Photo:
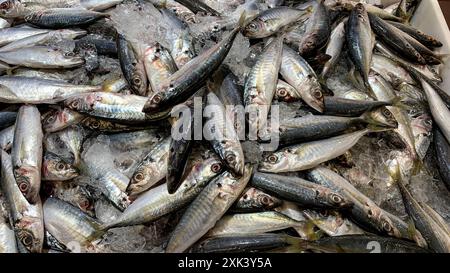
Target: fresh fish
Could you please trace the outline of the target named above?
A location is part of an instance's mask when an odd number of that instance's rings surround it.
[[[70,127],[52,134],[47,134],[44,139],[44,145],[46,151],[54,154],[60,157],[65,161],[71,164],[76,167],[78,167],[81,160],[80,156],[82,148],[82,145],[85,139],[87,134],[81,127],[77,126],[70,126]]]
[[[309,11],[295,9],[286,7],[278,7],[276,8],[270,9],[262,12],[254,19],[247,24],[242,31],[244,36],[254,39],[259,38],[263,38],[268,37],[276,33],[282,29],[282,28],[292,24],[302,19]]]
[[[301,96],[294,87],[282,80],[278,80],[276,91],[274,96],[274,100],[282,101],[286,102],[290,102],[294,101],[299,100],[302,98]]]
[[[27,28],[2,28],[4,29],[0,29],[0,46],[4,46],[11,43],[19,41],[26,38],[36,36],[34,35],[46,34],[52,31],[47,29]],[[4,3],[0,4],[0,5],[4,5],[2,4]]]
[[[36,11],[45,9],[45,6],[41,5],[40,4],[35,2],[33,3],[25,3],[21,1],[17,0],[5,0],[0,3],[0,11],[1,17],[11,19],[21,19],[28,14]]]
[[[2,76],[0,79],[0,102],[11,103],[29,103],[33,104],[46,103],[51,104],[60,102],[74,95],[99,91],[103,90],[101,86],[96,86],[76,85],[54,80],[47,80],[36,78],[32,78],[17,76]]]
[[[160,185],[142,194],[113,222],[105,224],[104,229],[125,226],[136,225],[154,221],[165,215],[180,209],[193,201],[196,197],[214,177],[221,173],[224,169],[220,160],[212,151],[196,152],[192,157],[192,162],[187,168],[187,174],[179,189],[173,194],[169,194],[165,184]]]
[[[148,92],[147,88],[148,86],[147,77],[145,73],[145,68],[142,61],[142,67],[133,52],[128,42],[125,37],[121,34],[117,34],[116,40],[118,53],[118,57],[120,64],[122,72],[130,87],[137,95],[145,96]]]
[[[228,54],[232,46],[235,39],[241,28],[239,27],[235,29],[220,42],[197,57],[190,61],[168,79],[161,87],[161,91],[153,95],[146,104],[143,111],[147,113],[153,114],[158,112],[170,110],[172,107],[188,99],[204,84],[207,79],[220,65]],[[243,18],[241,18],[240,26],[242,24]]]
[[[349,211],[352,220],[353,220],[366,230],[384,235],[416,241],[420,245],[426,247],[426,244],[418,231],[411,232],[411,228],[409,228],[407,223],[403,222],[400,218],[384,210],[369,198],[355,188],[350,182],[331,170],[324,167],[318,167],[309,171],[308,172],[308,178],[312,181],[323,186],[325,186],[340,193],[354,203],[353,207]]]
[[[247,187],[244,191],[240,198],[236,202],[231,209],[237,212],[253,212],[270,210],[274,208],[278,207],[282,204],[281,200],[262,191],[252,187]]]
[[[397,124],[395,120],[390,122],[387,124],[377,122],[372,113],[367,113],[355,118],[346,117],[324,116],[316,116],[310,115],[299,118],[295,118],[284,120],[280,123],[280,129],[279,140],[281,145],[290,145],[310,141],[332,137],[338,135],[355,126],[360,125],[370,124],[384,126],[384,125],[396,128]]]
[[[265,234],[239,235],[223,236],[208,238],[194,245],[190,250],[190,252],[197,253],[231,253],[254,252],[263,252],[298,244],[298,242],[302,242],[302,246],[305,243],[298,238],[278,233],[269,233]]]
[[[41,123],[41,116],[39,110],[34,106],[22,106],[19,110],[15,128],[13,145],[11,153],[13,168],[14,166],[14,175],[19,189],[30,203],[34,204],[40,200],[39,193],[41,182],[41,171],[43,150],[42,145],[43,133]]]
[[[444,219],[427,204],[417,201],[410,191],[407,189],[400,172],[400,166],[398,165],[395,173],[390,174],[396,181],[402,195],[405,207],[407,212],[414,222],[417,229],[422,233],[430,248],[437,252],[446,253],[450,252],[450,229]]]
[[[56,108],[58,109],[53,109],[43,115],[42,125],[44,132],[49,133],[57,132],[67,128],[72,125],[75,125],[79,123],[84,119],[85,119],[85,115],[79,113],[70,109],[66,108]]]
[[[430,110],[435,121],[448,142],[450,143],[450,127],[448,122],[450,119],[450,111],[442,99],[439,95],[433,88],[430,84],[427,83],[424,79],[420,79],[421,84],[423,89],[425,93],[430,106]]]
[[[354,100],[338,98],[337,97],[325,96],[324,99],[325,111],[324,113],[329,115],[344,116],[356,117],[360,116],[365,113],[381,107],[391,105],[391,102],[378,101],[374,101]]]
[[[156,145],[155,146],[150,153],[147,154],[143,160],[139,165],[133,175],[127,188],[127,192],[130,196],[134,196],[139,194],[147,190],[166,177],[168,161],[167,162],[171,142],[171,138],[166,138]]]
[[[435,69],[426,65],[421,65],[415,64],[403,59],[404,58],[399,58],[397,54],[393,53],[390,49],[378,42],[376,42],[376,49],[379,51],[385,56],[397,62],[410,72],[413,71],[422,75],[428,79],[435,82],[442,82],[442,79]]]
[[[50,8],[52,9],[39,10],[26,15],[24,18],[26,22],[39,27],[43,28],[58,29],[77,26],[86,25],[91,23],[102,18],[109,17],[108,14],[76,8]]]
[[[82,36],[86,35],[87,32],[83,30],[78,30],[63,29],[59,30],[50,31],[45,33],[33,35],[10,43],[0,48],[0,52],[14,51],[18,49],[40,45],[44,45],[50,42],[59,40],[64,39],[64,40],[69,39],[71,40]]]
[[[283,37],[277,37],[270,42],[266,47],[263,52],[258,58],[255,64],[251,70],[245,84],[244,97],[244,102],[247,109],[253,112],[254,116],[249,122],[250,129],[253,134],[265,128],[272,101],[275,93],[282,59],[283,47]]]
[[[73,110],[95,117],[102,118],[124,123],[131,124],[141,123],[160,120],[168,116],[168,112],[152,114],[145,114],[142,110],[147,101],[147,98],[134,95],[126,95],[101,92],[96,92],[94,93],[90,93],[72,96],[64,102],[65,106]]]
[[[400,137],[407,148],[407,149],[414,159],[417,159],[417,152],[415,148],[415,141],[411,126],[410,125],[410,121],[405,111],[397,107],[393,106],[387,107],[392,114],[398,122],[398,127],[395,131]],[[369,78],[371,89],[374,94],[379,101],[391,101],[395,100],[396,96],[394,91],[388,82],[379,75],[371,74]]]
[[[376,236],[377,235],[348,235],[350,236],[327,237],[318,240],[315,243],[327,252],[336,253],[427,253],[431,252],[426,249],[421,248],[410,242],[393,238]]]
[[[312,108],[319,112],[323,112],[323,96],[322,89],[317,76],[313,69],[309,65],[297,52],[284,45],[283,50],[280,73],[287,83],[293,86],[297,91],[300,97]]]
[[[299,53],[303,56],[311,55],[316,50],[320,49],[326,45],[330,37],[331,31],[331,26],[329,14],[327,8],[324,3],[325,0],[318,0],[314,9],[314,11],[308,21],[305,33],[300,41],[299,49]]]
[[[215,178],[205,188],[196,198],[187,209],[174,231],[165,250],[168,253],[179,253],[185,251],[210,230],[232,205],[238,198],[246,186],[251,176],[253,168],[249,165],[245,165],[244,175],[240,178],[235,178],[230,172],[226,171]]]
[[[273,194],[282,198],[302,205],[303,206],[315,208],[336,209],[347,209],[351,208],[353,204],[341,195],[328,188],[321,186],[297,177],[292,177],[256,172],[250,184],[255,187]]]
[[[166,137],[166,133],[153,129],[146,130],[140,130],[133,132],[129,132],[113,134],[108,135],[110,142],[109,144],[111,148],[116,149],[120,151],[127,151],[147,147],[151,147],[158,143],[162,142],[162,140]]]
[[[317,166],[322,163],[338,157],[342,155],[354,146],[365,135],[372,131],[369,128],[352,133],[346,134],[323,140],[319,140],[287,147],[266,156],[261,164],[258,171],[274,173],[292,172],[310,169]]]
[[[395,27],[384,21],[375,15],[369,14],[370,20],[371,25],[373,30],[380,39],[385,43],[391,47],[398,53],[409,60],[415,63],[422,64],[426,64],[427,62],[419,52],[402,36],[400,31]]]
[[[404,32],[408,34],[424,45],[430,48],[431,49],[439,47],[442,47],[443,45],[440,41],[433,37],[424,33],[423,32],[408,25],[396,22],[388,22],[399,29]]]
[[[193,113],[192,101],[188,101],[184,106],[188,107],[191,115],[187,117],[182,113],[176,121],[172,125],[172,132],[178,133],[176,137],[173,134],[167,157],[168,162],[167,167],[166,181],[168,193],[172,194],[176,192],[183,181],[182,177],[184,174],[189,156],[192,150],[194,143],[192,139],[194,134],[195,121]]]
[[[117,43],[114,41],[109,40],[105,39],[99,39],[94,36],[90,35],[88,35],[76,41],[76,45],[79,46],[80,43],[85,42],[94,45],[99,55],[104,55],[113,57],[117,57],[118,56],[118,52]]]
[[[207,118],[207,132],[210,138],[210,142],[214,150],[224,162],[230,171],[235,175],[239,177],[244,174],[244,156],[241,144],[233,123],[226,117],[226,110],[224,106],[217,96],[211,92],[207,96],[207,105],[210,109]]]
[[[24,197],[22,192],[17,185],[14,177],[12,161],[10,156],[2,150],[1,152],[1,186],[9,206],[14,230],[17,240],[21,242],[22,246],[31,252],[41,252],[42,250],[44,238],[44,228],[42,206],[39,195],[34,204],[30,204]]]
[[[371,69],[380,75],[385,79],[391,82],[395,82],[397,80],[402,80],[400,81],[413,85],[417,83],[411,76],[403,67],[393,60],[382,55],[377,54],[373,54],[372,60],[372,64]]]
[[[215,226],[204,236],[208,237],[212,237],[232,235],[243,235],[258,234],[276,231],[298,226],[305,224],[303,222],[299,222],[277,212],[267,211],[269,212],[247,213],[228,215],[225,216],[217,222]]]
[[[84,64],[84,60],[80,57],[76,56],[71,52],[65,52],[61,50],[51,47],[45,46],[33,46],[35,47],[20,48],[13,51],[0,51],[0,60],[11,65],[23,66],[33,68],[51,68],[55,69],[59,68],[71,68],[78,67]]]
[[[332,58],[326,62],[322,71],[321,76],[323,79],[330,70],[335,66],[338,61],[345,43],[346,39],[346,31],[345,26],[347,20],[344,20],[336,26],[332,32],[330,37],[330,41],[326,49],[325,53]]]
[[[56,198],[51,197],[45,201],[43,206],[44,216],[44,221],[45,229],[61,243],[65,246],[78,247],[80,252],[86,250],[85,248],[90,247],[93,241],[99,238],[104,233],[99,230],[100,222],[92,218],[84,213],[79,209],[67,203]],[[79,245],[74,246],[75,243]]]
[[[357,4],[352,11],[347,23],[346,36],[349,55],[355,66],[361,75],[365,83],[367,84],[369,75],[375,38],[373,33],[369,16],[365,7],[363,4]]]
[[[177,17],[175,13],[167,9],[162,9],[161,12],[163,16],[168,23],[172,31],[168,31],[166,35],[171,45],[170,52],[178,68],[182,67],[192,59],[195,55],[193,51],[193,43],[191,34],[188,25]]]
[[[365,232],[355,224],[351,221],[343,216],[340,212],[323,210],[319,211],[309,209],[303,211],[303,213],[309,221],[310,221],[315,225],[323,232],[327,235],[334,237],[339,236],[350,235],[365,234]]]
[[[44,156],[42,166],[42,181],[60,181],[71,180],[79,175],[78,171],[70,164],[65,162],[64,160],[59,157],[55,155],[47,152]]]
[[[450,145],[449,143],[439,129],[437,128],[434,132],[434,137],[435,147],[437,158],[437,162],[441,177],[446,186],[450,189]]]
[[[162,84],[166,82],[178,69],[176,64],[172,58],[169,51],[158,43],[149,46],[145,49],[144,58],[144,65],[151,88],[152,93],[149,95],[160,92]]]

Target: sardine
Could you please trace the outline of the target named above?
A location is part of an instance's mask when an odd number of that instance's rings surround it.
[[[168,253],[177,253],[186,251],[191,246],[199,239],[208,232],[233,204],[241,194],[250,179],[253,168],[249,165],[245,165],[244,175],[240,178],[234,178],[230,172],[226,171],[217,177],[206,186],[204,190],[200,193],[187,209],[172,235],[165,250]]]
[[[241,196],[232,207],[231,210],[237,212],[254,212],[270,210],[274,208],[278,207],[282,204],[282,200],[275,197],[262,191],[252,187],[247,187],[244,191]]]
[[[311,54],[326,45],[330,37],[331,31],[331,26],[330,19],[327,8],[324,3],[325,0],[319,0],[316,4],[313,12],[307,23],[306,30],[300,42],[299,48],[299,52],[302,56],[306,56]]]
[[[7,153],[2,150],[1,152],[1,185],[9,205],[10,211],[15,233],[17,238],[26,249],[31,252],[41,252],[42,250],[44,238],[44,228],[42,206],[39,195],[35,201],[35,204],[30,204],[24,197],[22,192],[17,185],[15,180],[11,158]]]
[[[85,25],[92,23],[95,21],[109,16],[108,14],[76,8],[50,8],[52,9],[39,10],[26,15],[24,18],[26,22],[39,27],[44,28],[58,29],[63,28]]]
[[[42,146],[43,134],[41,122],[41,116],[39,110],[34,106],[22,106],[19,111],[15,127],[14,140],[11,153],[13,168],[14,166],[14,175],[19,189],[30,203],[34,204],[40,200],[39,193],[41,182],[41,173],[43,150]]]
[[[317,76],[313,69],[309,65],[297,52],[284,45],[283,50],[280,73],[285,80],[296,89],[302,99],[312,108],[319,112],[323,112],[323,96],[322,89]]]
[[[256,172],[252,178],[251,185],[255,187],[266,191],[282,198],[299,204],[303,206],[314,208],[337,209],[348,209],[352,207],[353,203],[338,193],[326,187],[320,186],[309,181],[296,177],[292,177]]]

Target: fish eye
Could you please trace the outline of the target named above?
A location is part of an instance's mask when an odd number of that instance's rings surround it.
[[[236,159],[236,156],[234,154],[230,154],[226,156],[226,161],[229,163],[234,163]]]
[[[141,86],[142,82],[140,78],[139,77],[135,77],[133,80],[133,84],[136,86]]]
[[[20,182],[18,186],[20,191],[23,193],[27,193],[29,189],[29,183],[25,181],[21,181],[23,182]]]
[[[382,222],[382,227],[384,231],[389,232],[391,232],[393,229],[389,222],[385,221]]]
[[[214,163],[211,167],[211,171],[215,173],[221,172],[220,171],[222,168],[221,164],[217,163]]]
[[[56,116],[54,115],[50,115],[45,121],[46,124],[51,124],[55,122],[56,118]]]
[[[74,57],[75,55],[75,53],[73,52],[64,52],[63,56],[64,55],[66,57]]]
[[[94,121],[91,123],[91,127],[95,129],[101,128],[100,127],[100,122],[96,121]]]
[[[322,92],[319,90],[315,90],[312,95],[317,99],[321,99],[323,96]]]
[[[144,181],[144,176],[143,174],[139,172],[140,173],[135,174],[133,177],[134,180],[138,182],[142,181],[143,179]]]
[[[343,200],[341,197],[335,194],[332,194],[330,197],[332,202],[338,204],[342,202]]]
[[[34,239],[33,235],[28,232],[24,231],[19,235],[20,239],[24,246],[28,247],[32,245],[34,240]]]
[[[254,23],[250,23],[248,26],[249,29],[252,30],[256,30],[257,29],[257,25]]]
[[[190,51],[189,50],[185,50],[183,53],[187,55],[191,54],[190,53]]]
[[[65,169],[66,167],[64,163],[59,163],[56,165],[56,169],[59,171],[61,171]]]
[[[265,195],[262,195],[260,199],[261,204],[265,205],[266,206],[270,205],[271,201],[269,197]]]
[[[276,163],[278,161],[278,157],[275,155],[271,155],[267,158],[268,162],[272,163]]]
[[[387,117],[388,118],[392,118],[392,114],[388,109],[384,109],[383,111],[383,115]]]
[[[286,97],[288,94],[287,90],[283,88],[284,89],[279,89],[278,94],[280,97]]]
[[[154,104],[158,104],[160,103],[162,99],[160,95],[156,94],[152,99],[152,101]]]
[[[79,107],[80,103],[78,100],[74,100],[74,101],[70,103],[70,107],[75,108],[75,109]]]
[[[82,199],[78,204],[81,209],[87,209],[90,205],[90,201],[86,198],[82,198]]]

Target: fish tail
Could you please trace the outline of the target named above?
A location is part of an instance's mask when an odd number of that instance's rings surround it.
[[[247,13],[245,10],[241,13],[238,23],[238,28],[239,30],[243,29],[246,25],[247,21]]]

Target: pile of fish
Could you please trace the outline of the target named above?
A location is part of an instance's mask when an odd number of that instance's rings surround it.
[[[370,252],[450,252],[450,109],[450,93],[440,88],[441,78],[438,71],[448,56],[439,52],[443,44],[435,38],[413,27],[409,23],[421,1],[271,0],[0,0],[0,143],[1,151],[0,208],[0,253],[55,252],[287,252],[291,253]],[[256,109],[255,116],[238,109]]]

